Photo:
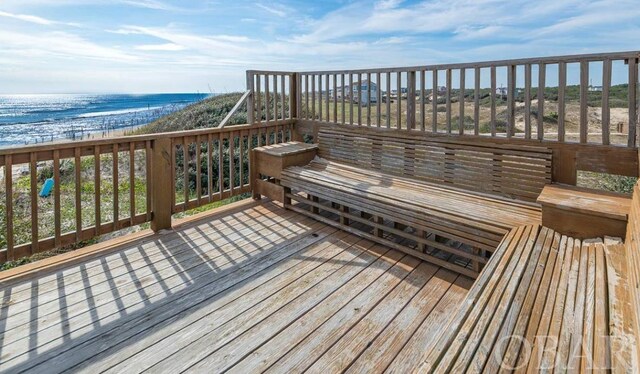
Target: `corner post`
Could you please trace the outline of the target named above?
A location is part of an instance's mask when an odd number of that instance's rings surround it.
[[[298,104],[297,98],[298,96],[297,82],[298,76],[297,78],[297,73],[290,73],[289,76],[289,118],[294,119],[298,118],[297,108]]]
[[[153,214],[151,224],[151,229],[155,232],[171,228],[172,193],[173,195],[175,181],[167,182],[167,176],[172,176],[172,166],[171,153],[172,142],[170,138],[158,138],[153,141],[152,162],[152,173],[151,180],[153,185],[152,194],[152,208]]]
[[[408,71],[407,74],[407,119],[407,130],[415,129],[416,107],[416,71]],[[397,94],[400,95],[400,92]]]
[[[295,99],[295,117],[296,119],[300,119],[302,115],[302,109],[301,111],[302,105],[302,77],[300,73],[294,73],[295,87],[294,85]]]
[[[247,117],[248,123],[252,125],[255,121],[255,115],[254,92],[254,74],[250,71],[246,71],[246,89],[251,92],[247,98]]]

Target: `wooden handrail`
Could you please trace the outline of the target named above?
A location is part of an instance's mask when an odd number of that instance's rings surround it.
[[[638,143],[638,70],[639,51],[544,57],[477,62],[382,68],[341,70],[307,71],[296,74],[300,87],[296,90],[299,118],[319,123],[348,124],[403,129],[462,136],[474,135],[545,140],[567,143],[614,145],[635,148]],[[622,62],[628,66],[627,77],[628,91],[623,103],[615,103],[628,112],[626,127],[617,131],[611,127],[612,62]],[[595,100],[600,107],[601,127],[595,137],[589,108]],[[602,78],[601,93],[591,93],[590,74],[600,68],[597,78]],[[577,82],[579,96],[576,100],[577,106],[571,106],[567,99],[571,81]],[[550,67],[557,70],[557,85],[550,85],[556,78],[548,79],[547,71]],[[502,88],[499,79],[504,75],[507,87]],[[473,118],[465,114],[466,109],[473,109]],[[467,82],[473,77],[474,85],[469,90]],[[428,89],[427,79],[432,80],[432,86]],[[536,70],[537,78],[534,82],[532,75]],[[533,100],[538,100],[535,109],[532,105]],[[537,91],[532,84],[537,80]],[[558,106],[550,111],[548,106]],[[548,97],[551,88],[553,98]],[[333,108],[335,116],[329,116]],[[392,88],[398,92],[392,95]],[[571,69],[568,64],[576,64]]]
[[[607,59],[612,60],[617,60],[640,59],[640,51],[627,51],[625,52],[597,53],[591,54],[564,55],[544,57],[538,57],[519,59],[511,59],[475,62],[442,64],[419,65],[413,66],[360,69],[336,70],[300,71],[299,74],[307,75],[342,74],[348,74],[385,73],[389,72],[393,73],[410,71],[459,69],[463,68],[467,69],[478,68],[489,68],[492,66],[504,66],[534,64],[557,64],[561,62],[568,63],[574,63],[584,61],[593,62]],[[256,73],[259,71],[251,71]],[[268,72],[261,72],[264,74]]]

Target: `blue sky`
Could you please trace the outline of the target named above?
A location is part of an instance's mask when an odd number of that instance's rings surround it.
[[[0,0],[0,93],[197,92],[223,92],[243,89],[245,69],[297,70],[415,65],[640,49],[640,7],[637,0],[590,1],[586,0],[441,0],[419,1],[384,0],[378,1],[249,1],[91,0]]]

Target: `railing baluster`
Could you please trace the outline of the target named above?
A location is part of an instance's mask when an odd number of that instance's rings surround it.
[[[341,107],[342,111],[341,116],[341,124],[344,125],[346,124],[346,120],[345,118],[346,114],[345,95],[346,95],[345,90],[345,85],[346,87],[345,80],[345,74],[341,74]]]
[[[367,126],[371,126],[371,77],[371,73],[367,73]]]
[[[496,66],[491,66],[490,70],[491,78],[491,91],[490,95],[491,99],[491,118],[490,120],[491,136],[494,137],[496,136],[496,91],[497,87],[496,82]]]
[[[437,109],[438,87],[438,73],[437,69],[433,69],[432,87],[432,130],[433,134],[438,132],[438,118]]]
[[[446,94],[446,119],[447,133],[450,134],[452,133],[452,109],[451,105],[452,81],[452,69],[446,69],[446,85],[447,89]]]
[[[101,231],[101,159],[100,146],[95,144],[94,151],[94,186],[95,222],[95,234],[96,236],[100,235]],[[149,173],[149,170],[146,172]]]
[[[218,135],[218,153],[219,158],[218,167],[218,178],[219,190],[220,200],[224,199],[223,198],[224,188],[224,177],[223,173],[224,165],[224,139],[223,134],[221,131]]]
[[[326,121],[329,122],[331,121],[330,116],[330,75],[326,73],[326,81],[325,96],[326,100],[325,104],[326,108]]]
[[[132,227],[135,221],[134,219],[136,215],[135,190],[135,143],[131,141],[130,145],[130,149],[129,153],[130,159],[129,173],[130,185],[130,223]]]
[[[279,119],[278,114],[279,113],[278,108],[279,95],[278,94],[278,75],[274,73],[273,78],[273,88],[274,92],[273,109],[273,117],[276,122]]]
[[[310,94],[310,90],[309,75],[305,75],[305,119],[313,119],[310,115],[310,105],[309,100]]]
[[[302,106],[302,84],[301,79],[302,79],[300,74],[292,74],[290,77],[290,94],[289,92],[290,99],[290,103],[289,118],[292,119],[294,118],[299,119],[301,118],[300,113]]]
[[[5,201],[6,207],[5,211],[6,229],[7,258],[10,262],[15,259],[14,254],[14,240],[13,217],[13,175],[12,171],[13,167],[11,155],[5,155],[4,159],[5,161]],[[59,216],[58,214],[57,219],[59,225]],[[58,209],[57,213],[59,213]]]
[[[416,82],[416,75],[415,71],[408,71],[407,74],[407,130],[412,130],[416,128],[416,122],[415,118],[416,110],[416,94],[415,90]]]
[[[231,132],[229,135],[229,176],[230,196],[234,196],[235,184],[235,133]]]
[[[420,120],[420,129],[423,133],[425,131],[426,115],[426,89],[425,91],[426,85],[426,70],[420,70],[420,115],[421,113]]]
[[[265,74],[265,122],[268,124],[270,121],[270,111],[271,101],[270,97],[269,74]]]
[[[629,76],[628,87],[628,106],[629,108],[628,113],[629,117],[628,146],[631,147],[636,147],[636,140],[637,130],[636,128],[638,119],[637,116],[638,105],[637,100],[638,71],[637,58],[630,58],[628,61]]]
[[[170,166],[171,174],[172,192],[171,196],[172,202],[172,210],[176,209],[177,201],[177,173],[176,169],[177,165],[177,148],[179,140],[178,138],[173,138],[175,139],[171,139],[171,157],[170,155],[171,163],[171,168]],[[159,177],[154,175],[154,179]],[[176,213],[173,210],[172,213]],[[156,144],[160,142],[155,142]]]
[[[311,75],[311,96],[312,94],[311,103],[311,116],[312,120],[316,120],[316,75]]]
[[[333,74],[333,101],[334,99],[333,118],[335,123],[338,123],[338,102],[337,93],[338,87],[337,82],[338,82],[337,78],[337,74]]]
[[[184,191],[183,189],[184,199],[184,206],[186,211],[190,198],[190,173],[189,168],[190,158],[189,145],[188,141],[187,136],[182,137],[183,153],[183,183]]]
[[[202,197],[201,192],[201,182],[202,184],[201,175],[201,139],[199,135],[197,135],[195,141],[196,139],[196,158],[195,156],[196,164],[196,197],[198,206],[200,206]]]
[[[565,116],[566,118],[565,111],[566,107],[565,103],[566,81],[567,74],[566,73],[566,63],[560,61],[559,65],[558,96],[558,141],[565,141]]]
[[[481,69],[476,67],[474,71],[474,135],[479,135],[480,121],[480,93],[481,73]]]
[[[244,135],[242,131],[240,131],[239,134],[239,186],[240,188],[244,187]],[[284,133],[283,135],[283,140],[284,138]]]
[[[255,176],[253,170],[254,166],[252,160],[253,141],[254,133],[254,129],[250,128],[248,132],[248,151],[247,149],[249,162],[248,165],[248,184],[251,189],[253,185]]]
[[[118,144],[114,144],[112,152],[112,159],[113,179],[112,177],[114,194],[113,199],[113,231],[116,231],[118,228],[119,214],[119,162],[118,160],[119,156],[118,152],[119,148]]]
[[[286,109],[286,105],[284,104],[288,101],[286,101],[285,79],[285,75],[283,73],[281,76],[281,116],[282,120],[286,120],[287,118]],[[290,104],[289,109],[290,111],[292,107]],[[290,89],[290,95],[292,91]]]
[[[323,79],[322,81],[323,75],[321,74],[319,75],[318,76],[318,99],[319,97],[318,119],[321,123],[323,120],[323,106],[322,99],[323,83]]]
[[[546,70],[546,63],[539,63],[538,80],[538,88],[537,97],[538,101],[537,106],[538,106],[537,121],[537,136],[538,140],[544,140],[544,110],[545,94],[545,90],[546,82],[545,84]]]
[[[609,98],[611,82],[612,66],[612,61],[609,59],[605,59],[603,63],[603,76],[602,83],[603,81],[602,94],[602,111],[601,115],[602,119],[602,145],[610,145],[610,109]]]
[[[362,74],[358,72],[357,77],[358,77],[357,81],[358,87],[357,86],[358,100],[358,118],[357,116],[358,121],[358,125],[361,126],[362,124],[362,100],[363,102],[362,93]]]
[[[588,109],[587,105],[588,93],[589,71],[589,65],[588,61],[581,61],[580,64],[580,143],[586,143],[588,139]]]
[[[507,95],[507,134],[506,133],[507,138],[511,138],[511,136],[515,134],[515,97],[514,99],[516,84],[516,65],[511,65],[507,67],[508,71],[507,72],[508,76],[507,89],[508,90]]]
[[[59,150],[53,150],[53,161],[54,193],[54,241],[55,247],[59,247],[61,243],[61,212],[60,189],[60,158]],[[7,194],[10,196],[12,194]]]
[[[382,89],[381,80],[381,74],[378,72],[376,76],[376,82],[377,88],[376,92],[377,96],[376,109],[376,115],[377,119],[376,124],[378,128],[381,127],[381,104],[382,106],[381,97],[382,97],[381,93]]]
[[[212,203],[213,199],[214,190],[213,185],[213,148],[212,144],[213,140],[212,138],[212,134],[208,134],[207,137],[207,183],[208,189],[207,187],[208,197],[208,203]]]
[[[396,84],[397,88],[397,102],[396,123],[396,127],[397,129],[401,129],[402,110],[401,103],[402,98],[401,89],[401,72],[397,72],[397,80]]]
[[[387,93],[386,100],[386,127],[389,128],[391,127],[391,73],[387,71],[386,78]]]
[[[349,88],[348,86],[349,92],[349,105],[350,109],[349,111],[350,113],[349,124],[353,125],[354,124],[354,120],[353,109],[354,108],[353,103],[353,91],[354,93],[353,84],[353,74],[349,72]]]
[[[255,88],[256,96],[255,100],[256,104],[256,122],[262,122],[262,104],[261,83],[261,77],[260,73],[255,75],[256,79],[256,83]]]
[[[31,238],[30,255],[38,252],[39,240],[39,230],[38,207],[38,194],[37,177],[38,179],[37,170],[37,155],[34,151],[29,154],[30,158],[30,186],[31,208]]]
[[[464,123],[465,101],[465,68],[460,69],[459,100],[459,134],[462,135],[464,134]]]
[[[524,97],[525,111],[524,115],[525,127],[525,139],[531,139],[531,85],[532,71],[531,64],[525,64],[525,86]]]
[[[75,185],[75,218],[76,240],[78,243],[81,239],[82,225],[82,211],[81,188],[81,159],[80,154],[81,150],[78,146],[74,150],[74,163]]]
[[[152,144],[150,139],[145,142],[145,159],[146,167],[145,171],[146,183],[146,220],[151,222],[152,216],[152,211],[151,207],[152,203],[153,185],[152,180],[152,167],[153,169],[152,160]]]

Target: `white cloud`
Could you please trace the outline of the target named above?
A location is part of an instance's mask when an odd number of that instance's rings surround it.
[[[55,23],[55,22],[44,18],[32,15],[16,14],[11,13],[2,11],[0,11],[0,17],[12,18],[27,22],[33,23],[41,25],[51,25]]]
[[[131,55],[117,48],[108,47],[97,44],[84,39],[76,35],[64,32],[23,33],[6,30],[0,31],[0,46],[6,50],[10,50],[12,54],[19,54],[35,56],[46,56],[60,58],[74,58],[97,60],[104,60],[114,62],[134,62],[139,61],[139,57]]]
[[[374,5],[375,9],[384,10],[393,9],[399,6],[405,0],[380,0]]]
[[[163,44],[155,44],[139,45],[134,47],[134,49],[144,51],[180,51],[185,50],[185,47],[172,43],[167,43]]]
[[[164,2],[156,0],[118,0],[118,2],[135,7],[150,9],[156,10],[171,11],[184,11],[188,9],[174,6]]]
[[[285,17],[287,16],[287,12],[280,6],[279,7],[274,5],[270,6],[265,5],[257,2],[256,6],[270,13],[280,17]]]

